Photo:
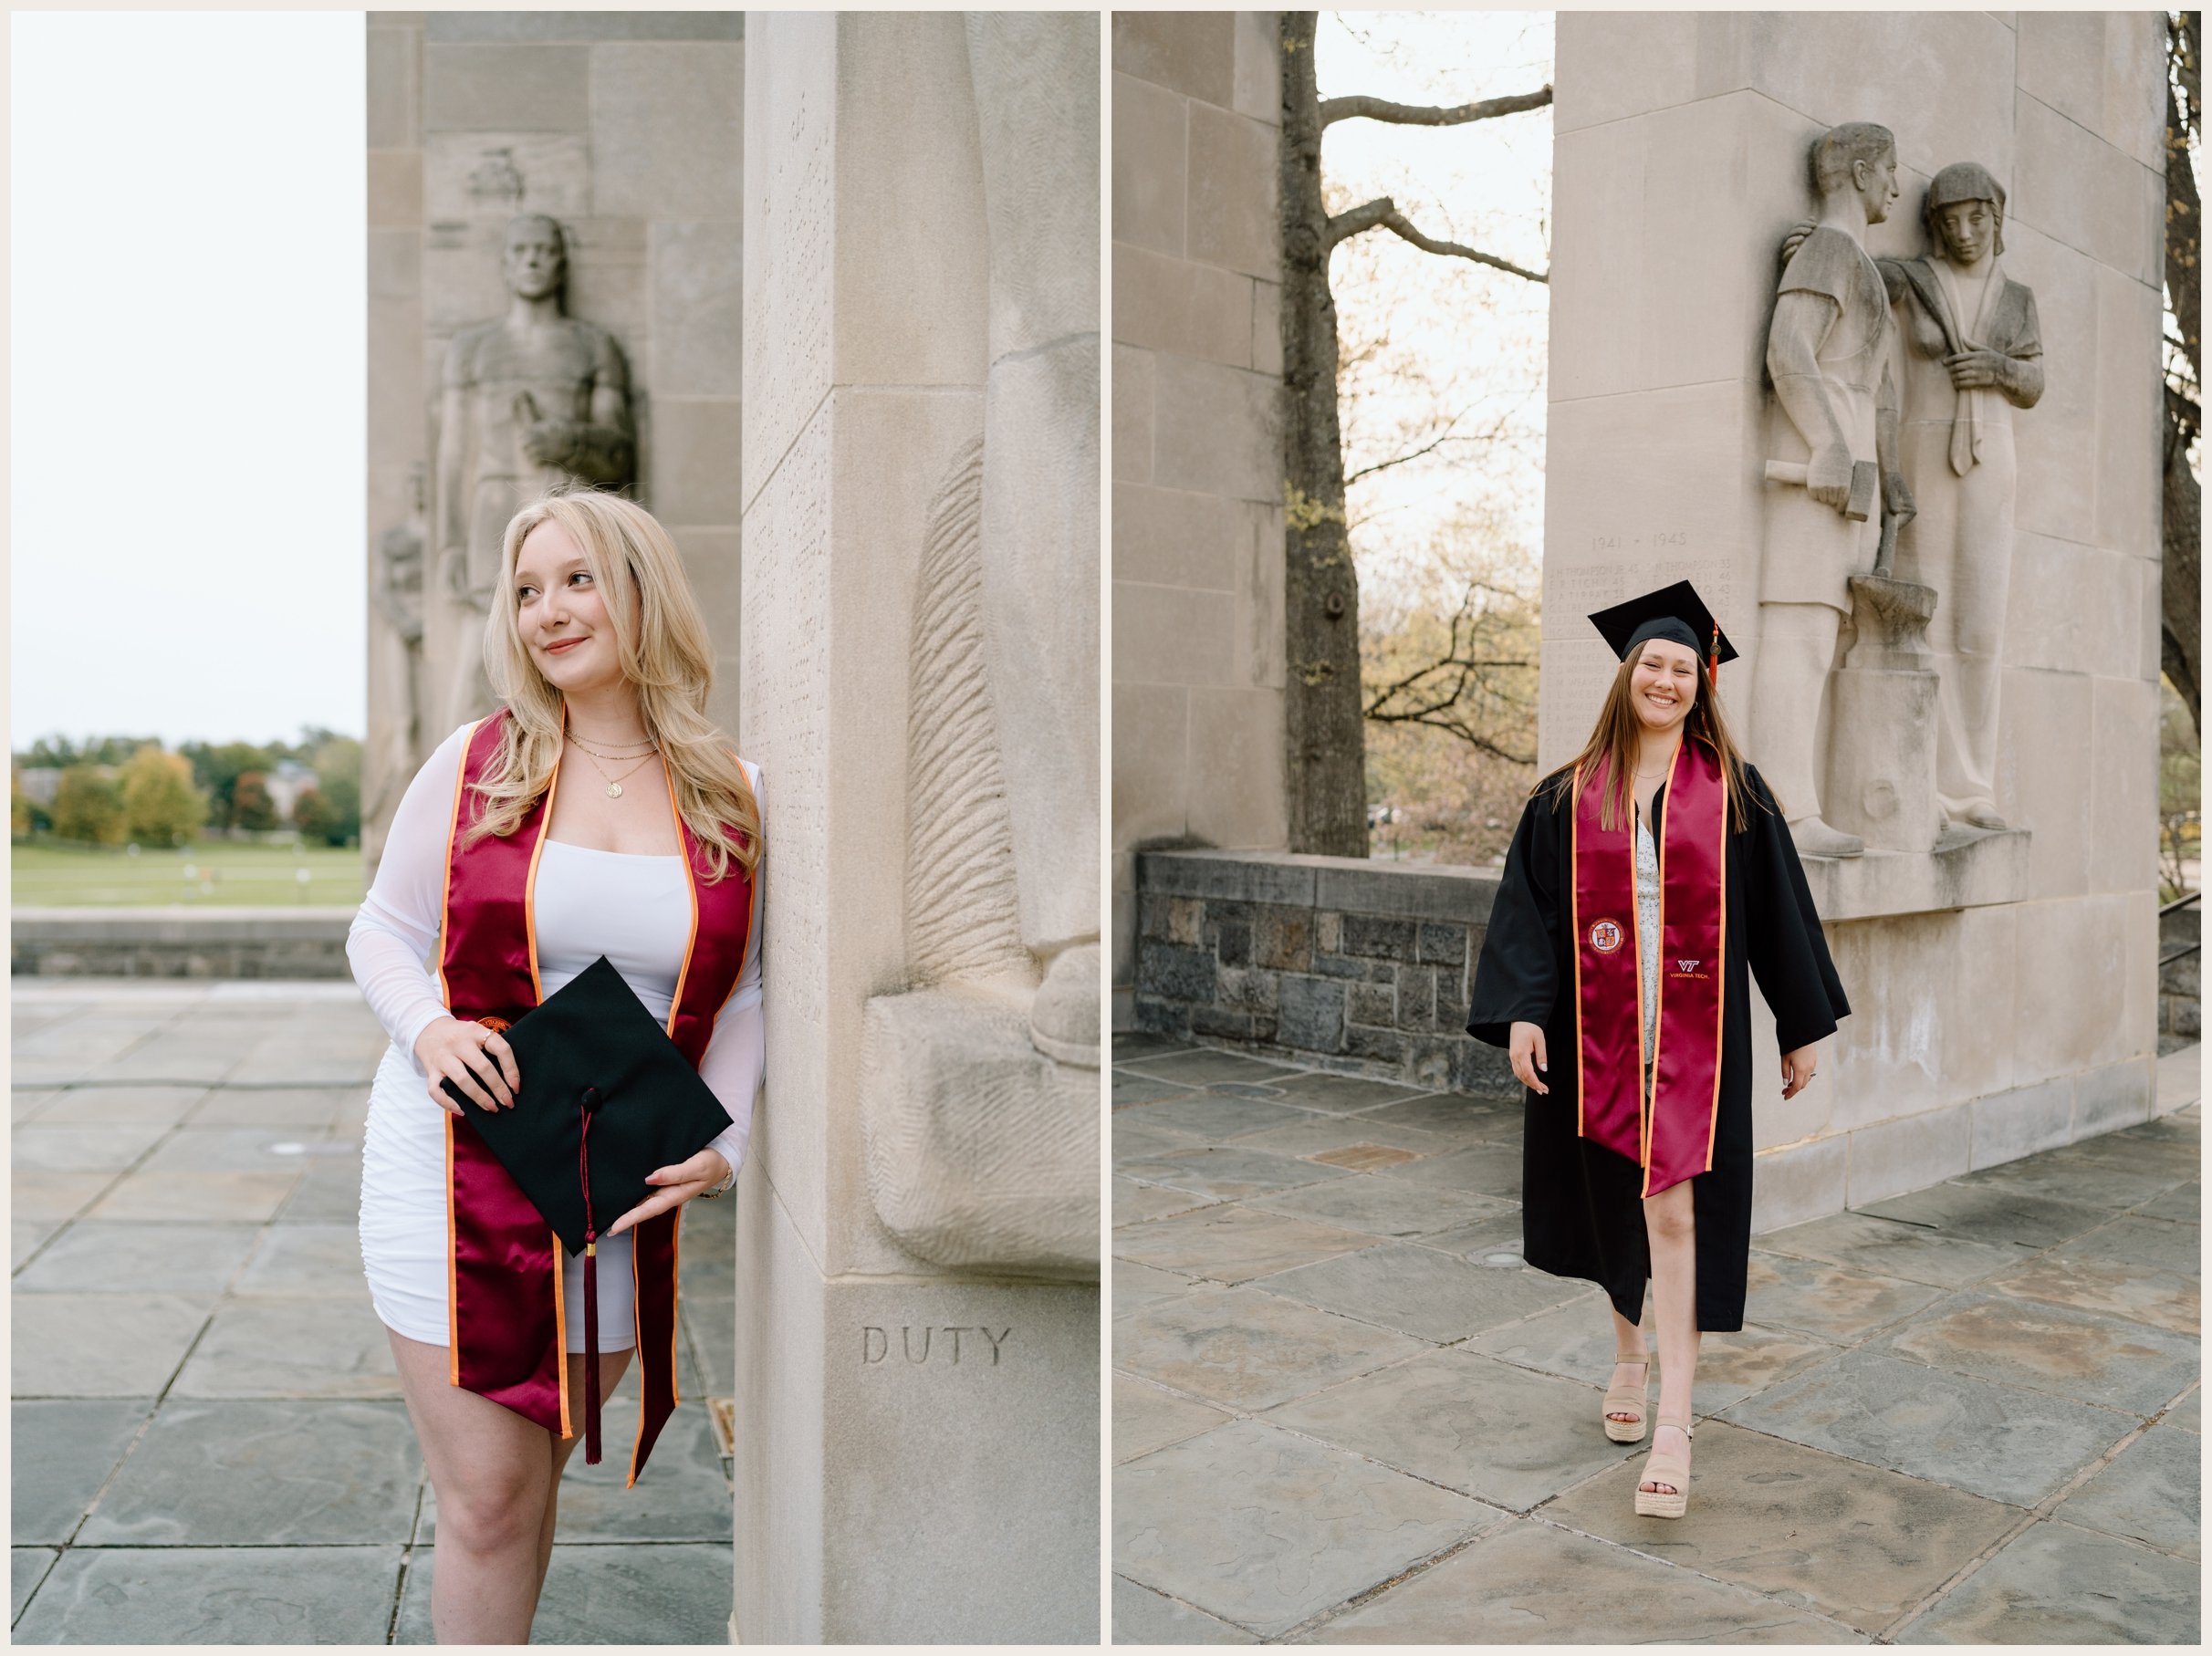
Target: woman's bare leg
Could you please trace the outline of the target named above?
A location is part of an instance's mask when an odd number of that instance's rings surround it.
[[[570,1422],[576,1434],[565,1440],[548,1433],[550,1447],[550,1476],[538,1545],[537,1584],[540,1593],[550,1561],[556,1531],[560,1478],[571,1454],[584,1443],[580,1412]],[[630,1350],[600,1354],[600,1389],[602,1399],[610,1399],[631,1359]],[[572,1411],[579,1411],[583,1394],[583,1355],[570,1352],[567,1357]],[[603,1455],[627,1454],[627,1449],[609,1442],[602,1446]]]
[[[390,1333],[402,1390],[438,1502],[432,1617],[438,1643],[527,1644],[539,1583],[537,1551],[550,1491],[552,1464],[546,1447],[550,1433],[499,1404],[449,1383],[449,1350]]]
[[[1648,1380],[1649,1352],[1642,1325],[1629,1321],[1609,1305],[1614,1328],[1616,1354],[1642,1353],[1644,1366],[1639,1370]],[[1618,1382],[1639,1372],[1637,1365],[1616,1363],[1614,1380]],[[1626,1422],[1638,1417],[1632,1411],[1610,1411],[1607,1418]],[[1625,1378],[1620,1371],[1625,1365],[1631,1371]]]
[[[1696,1317],[1696,1244],[1693,1181],[1685,1180],[1643,1201],[1653,1274],[1653,1297],[1661,1375],[1660,1393],[1654,1425],[1653,1450],[1677,1454],[1686,1463],[1690,1453],[1690,1440],[1678,1427],[1662,1422],[1690,1420],[1695,1371],[1700,1337]],[[1675,1493],[1671,1484],[1644,1479],[1640,1488]],[[1663,1430],[1675,1434],[1663,1444],[1657,1434]]]

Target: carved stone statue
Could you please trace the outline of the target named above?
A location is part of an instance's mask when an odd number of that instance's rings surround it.
[[[420,465],[413,469],[414,500],[409,522],[387,528],[377,540],[373,566],[370,646],[375,659],[370,681],[383,688],[385,699],[370,718],[371,742],[363,766],[367,797],[362,817],[364,850],[372,864],[381,858],[383,838],[399,799],[420,762],[422,730],[423,613],[423,476]]]
[[[1928,257],[1878,261],[1898,314],[1904,348],[1900,459],[1917,512],[1898,538],[1896,573],[1901,579],[1925,584],[1939,594],[1927,638],[1940,682],[1937,704],[1936,793],[1946,820],[1982,828],[2003,828],[1993,797],[2001,676],[2000,653],[2010,575],[2017,469],[2010,411],[2034,406],[2045,385],[2033,292],[2008,277],[1999,265],[2006,193],[1988,169],[1971,161],[1942,168],[1929,184],[1923,213],[1932,252]]]
[[[861,1097],[869,1192],[879,1218],[904,1250],[939,1265],[1086,1281],[1096,1280],[1099,1023],[1097,565],[1099,445],[1097,31],[1075,13],[968,14],[964,23],[978,141],[974,164],[989,254],[989,289],[972,297],[988,321],[983,436],[951,457],[931,505],[915,591],[910,660],[906,887],[907,988],[870,1000],[862,1030]]]
[[[563,481],[621,488],[634,480],[634,454],[626,358],[605,328],[565,313],[567,252],[563,228],[549,216],[527,214],[514,218],[506,231],[502,269],[511,300],[506,317],[464,328],[453,338],[443,364],[433,523],[440,580],[446,594],[481,620],[488,612],[505,526],[523,503]],[[492,705],[474,630],[450,668],[443,717],[447,727],[483,715]]]
[[[1888,370],[1891,313],[1883,276],[1862,244],[1866,226],[1883,222],[1898,193],[1894,141],[1887,129],[1870,123],[1845,123],[1813,142],[1810,160],[1820,220],[1790,254],[1780,280],[1765,357],[1783,419],[1775,422],[1779,453],[1768,463],[1769,490],[1758,650],[1753,696],[1753,753],[1787,813],[1799,849],[1807,856],[1856,856],[1863,840],[1830,826],[1821,812],[1822,756],[1815,743],[1843,616],[1851,612],[1850,578],[1871,569],[1880,535],[1879,508],[1908,513],[1912,505],[1895,460],[1896,396]]]

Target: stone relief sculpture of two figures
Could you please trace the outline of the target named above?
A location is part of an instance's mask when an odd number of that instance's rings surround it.
[[[1766,355],[1780,412],[1775,441],[1805,448],[1803,461],[1781,455],[1768,463],[1769,499],[1753,748],[1807,856],[1856,857],[1873,834],[1883,849],[1927,849],[1944,826],[2000,829],[1994,784],[2004,619],[2009,576],[2016,474],[2009,411],[2032,405],[2042,392],[2040,347],[2032,293],[1998,268],[2005,193],[1987,169],[1970,161],[1946,167],[1931,182],[1923,209],[1931,252],[1915,259],[1874,258],[1864,247],[1864,230],[1885,220],[1899,193],[1894,135],[1873,123],[1845,123],[1814,141],[1810,165],[1821,215],[1789,235]],[[1854,620],[1847,672],[1835,672],[1845,616]]]
[[[1932,254],[1910,260],[1879,262],[1902,325],[1904,417],[1899,433],[1900,462],[1919,509],[1898,546],[1897,576],[1931,587],[1941,596],[1928,632],[1943,688],[1938,703],[1937,794],[1946,819],[1981,828],[2004,828],[1994,799],[2002,644],[2011,567],[2017,472],[2011,411],[2035,405],[2045,383],[2034,295],[2001,269],[2005,191],[1978,163],[1960,162],[1943,167],[1930,182],[1924,210]]]
[[[528,499],[566,482],[621,489],[634,481],[635,464],[627,364],[620,345],[604,328],[565,313],[569,248],[559,223],[542,214],[524,214],[507,224],[501,266],[510,302],[506,316],[460,329],[445,352],[440,399],[433,526],[437,580],[448,599],[464,608],[463,641],[450,665],[441,728],[449,728],[488,713],[493,701],[477,643],[497,578],[503,529]]]

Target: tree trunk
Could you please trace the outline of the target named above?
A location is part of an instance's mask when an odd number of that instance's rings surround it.
[[[2163,505],[2164,558],[2161,581],[2162,669],[2186,703],[2201,742],[2200,651],[2200,569],[2201,489],[2186,457],[2186,433],[2171,411],[2169,399]]]
[[[1286,719],[1289,842],[1291,851],[1367,857],[1364,732],[1361,699],[1358,582],[1349,544],[1337,394],[1338,327],[1329,278],[1330,249],[1320,179],[1321,123],[1313,57],[1316,14],[1281,13],[1283,285],[1281,316],[1285,385],[1286,546]]]
[[[2187,151],[2190,135],[2169,73],[2166,98],[2166,172],[2165,286],[2197,401],[2193,403],[2169,382],[2165,397],[2165,435],[2163,493],[2162,667],[2186,703],[2201,740],[2200,580],[2201,488],[2186,453],[2201,428],[2200,315],[2201,204]],[[2170,34],[2170,51],[2181,57],[2180,71],[2186,76],[2193,118],[2198,84],[2194,72],[2198,40],[2196,17],[2185,15],[2181,33]]]

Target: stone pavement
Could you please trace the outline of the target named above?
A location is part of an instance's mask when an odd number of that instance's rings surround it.
[[[1703,1340],[1690,1513],[1680,1522],[1634,1517],[1631,1497],[1649,1445],[1613,1445],[1599,1425],[1613,1338],[1602,1295],[1520,1263],[1518,1103],[1432,1093],[1133,1036],[1116,1037],[1113,1087],[1113,1636],[1117,1642],[2197,1642],[2199,1631],[2199,1125],[2194,1047],[2161,1067],[2171,1112],[2123,1130],[1755,1239],[1744,1329]]]
[[[428,1643],[434,1505],[362,1276],[356,1235],[361,1124],[384,1037],[349,983],[170,984],[19,977],[13,982],[12,1621],[16,1642]],[[683,1235],[683,1403],[636,1491],[621,1488],[636,1405],[628,1377],[610,1404],[606,1463],[588,1469],[579,1453],[564,1480],[558,1537],[534,1634],[535,1642],[726,1642],[732,1576],[730,1484],[702,1398],[728,1395],[734,1380],[734,1215],[725,1202],[692,1208]]]

